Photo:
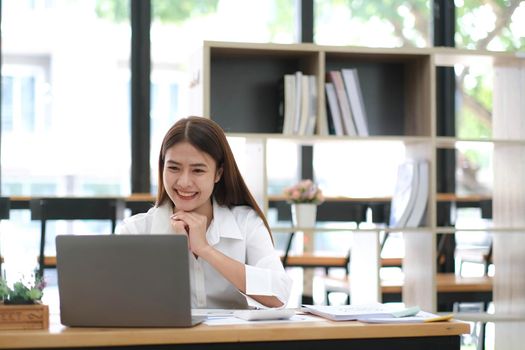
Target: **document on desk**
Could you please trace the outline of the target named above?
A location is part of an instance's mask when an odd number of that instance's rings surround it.
[[[395,304],[391,304],[371,303],[373,304],[353,305],[332,306],[318,305],[303,305],[303,310],[310,313],[335,321],[364,320],[373,318],[380,319],[395,319],[417,315],[416,314],[421,311],[419,307],[406,307]]]
[[[218,325],[236,325],[259,324],[282,323],[286,323],[319,322],[320,320],[319,318],[309,315],[295,315],[287,319],[260,320],[256,321],[250,321],[238,318],[233,316],[229,317],[210,317],[206,319],[203,323],[207,325],[213,326]]]
[[[417,323],[440,322],[445,322],[453,319],[453,314],[442,315],[438,315],[423,311],[419,311],[415,316],[398,317],[394,318],[390,317],[372,317],[363,319],[358,321],[366,323]]]
[[[230,325],[253,324],[257,324],[295,322],[306,322],[319,321],[319,319],[310,315],[296,314],[294,309],[274,309],[256,310],[214,309],[192,309],[192,316],[205,316],[206,318],[203,324],[212,325]]]

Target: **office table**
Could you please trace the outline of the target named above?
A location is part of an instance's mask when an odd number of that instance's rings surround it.
[[[99,328],[68,328],[59,324],[58,314],[51,317],[49,330],[15,331],[0,331],[0,348],[97,348],[118,348],[127,347],[135,349],[143,348],[154,349],[233,349],[250,348],[250,350],[265,349],[325,349],[404,349],[460,349],[460,335],[469,333],[469,325],[460,321],[413,324],[365,324],[358,322],[334,322],[322,319],[317,322],[291,323],[274,323],[225,326],[210,326],[202,324],[191,328],[139,328],[135,329]]]

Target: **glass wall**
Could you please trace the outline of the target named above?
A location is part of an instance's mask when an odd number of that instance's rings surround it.
[[[170,126],[177,120],[190,114],[189,91],[192,78],[192,68],[198,62],[193,62],[203,40],[226,41],[291,43],[296,42],[296,24],[297,12],[294,0],[270,0],[266,1],[254,0],[236,0],[174,1],[152,0],[151,53],[152,64],[151,119],[151,152],[150,161],[152,172],[152,187],[154,191],[157,185],[156,162],[163,136]],[[234,152],[239,155],[244,153],[242,147],[234,148]]]
[[[431,7],[432,1],[428,0],[404,1],[327,0],[326,0],[314,0],[314,41],[319,44],[334,45],[349,45],[373,47],[426,47],[432,45],[431,34],[432,16]]]
[[[471,49],[499,51],[517,51],[522,50],[525,46],[525,2],[522,0],[500,0],[496,1],[488,0],[455,0],[456,10],[456,30],[455,41],[457,47]]]
[[[130,126],[129,99],[130,71],[129,67],[130,45],[130,24],[128,19],[116,23],[100,17],[97,12],[97,2],[84,0],[36,0],[30,1],[2,0],[2,79],[1,196],[99,196],[128,195],[130,191]],[[1,223],[1,246],[6,265],[27,271],[35,267],[40,234],[39,222],[31,221],[29,210],[12,210],[10,219]],[[50,222],[47,226],[46,254],[54,255],[54,234],[59,233],[111,232],[111,224],[103,222]]]
[[[130,193],[130,144],[128,95],[129,78],[130,30],[129,21],[113,23],[97,16],[95,2],[82,0],[70,1],[27,1],[3,0],[2,5],[2,146],[2,196],[37,195],[120,195]]]

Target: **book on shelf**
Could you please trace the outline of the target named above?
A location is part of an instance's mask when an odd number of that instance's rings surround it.
[[[389,226],[394,228],[413,227],[418,227],[422,222],[426,208],[428,198],[429,178],[429,166],[427,161],[421,160],[416,161],[410,161],[400,164],[398,168],[397,177],[394,193],[392,197],[389,222]]]
[[[282,80],[279,87],[280,93],[280,97],[279,120],[279,131],[285,134],[293,134],[293,127],[295,111],[295,75],[285,75]]]
[[[420,308],[416,306],[407,308],[401,305],[393,304],[371,303],[372,304],[334,306],[328,305],[303,305],[303,311],[335,321],[345,321],[356,320],[361,321],[369,319],[377,319],[381,318],[388,319],[413,316],[420,312]]]
[[[279,112],[278,131],[290,135],[313,135],[314,133],[317,116],[317,81],[315,76],[311,75],[306,75],[299,71],[293,74],[285,74],[279,85]]]
[[[352,113],[353,119],[358,136],[368,136],[369,134],[368,130],[367,119],[363,98],[359,81],[357,69],[355,68],[348,68],[346,69],[342,69],[341,72],[344,83],[347,96]]]
[[[310,97],[309,76],[305,75],[302,75],[301,80],[301,103],[300,108],[299,127],[295,134],[302,135],[306,135],[309,118],[310,110]]]
[[[305,134],[309,136],[314,135],[316,126],[318,106],[317,79],[316,75],[308,75],[308,90],[309,94],[308,95],[309,99],[308,108],[309,109],[308,118]]]
[[[344,130],[342,124],[341,116],[334,85],[329,82],[325,84],[325,88],[327,100],[328,112],[327,114],[330,119],[328,122],[329,130],[333,126],[334,131],[335,135],[340,136],[344,135]]]
[[[301,71],[297,71],[295,74],[295,100],[294,104],[295,106],[293,118],[293,125],[292,134],[299,134],[301,115],[302,106],[303,102],[303,75]]]
[[[426,161],[417,161],[418,181],[418,185],[417,190],[415,195],[415,199],[413,208],[407,220],[406,227],[417,227],[421,225],[426,211],[429,192],[429,163]]]
[[[351,136],[358,136],[357,131],[353,119],[352,113],[349,102],[346,92],[341,71],[332,70],[327,72],[327,81],[333,83],[335,90],[339,107],[340,108],[341,118],[344,130],[344,134]]]

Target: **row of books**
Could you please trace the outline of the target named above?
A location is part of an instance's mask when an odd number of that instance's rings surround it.
[[[282,130],[282,134],[309,136],[314,134],[317,115],[317,105],[318,101],[317,90],[317,78],[313,75],[307,75],[299,71],[294,74],[286,74],[280,86],[280,101],[281,101],[279,114],[281,119]]]
[[[369,136],[366,112],[363,100],[357,69],[353,68],[347,68],[340,70],[332,70],[327,72],[325,88],[327,99],[328,124],[333,126],[335,134],[339,136],[345,135],[356,136]]]
[[[325,88],[327,99],[328,120],[322,122],[319,128],[319,134],[325,134],[332,133],[339,136],[347,135],[354,136],[369,136],[367,118],[357,71],[354,67],[345,69],[328,71],[326,78]],[[279,86],[280,103],[279,108],[279,129],[284,134],[306,136],[314,135],[316,125],[318,100],[317,91],[317,79],[315,75],[308,75],[298,71],[293,74],[285,74]]]
[[[424,216],[426,210],[429,192],[429,163],[425,160],[409,161],[399,165],[395,189],[392,198],[389,222],[389,226],[397,228],[410,227],[419,227],[422,223]]]

